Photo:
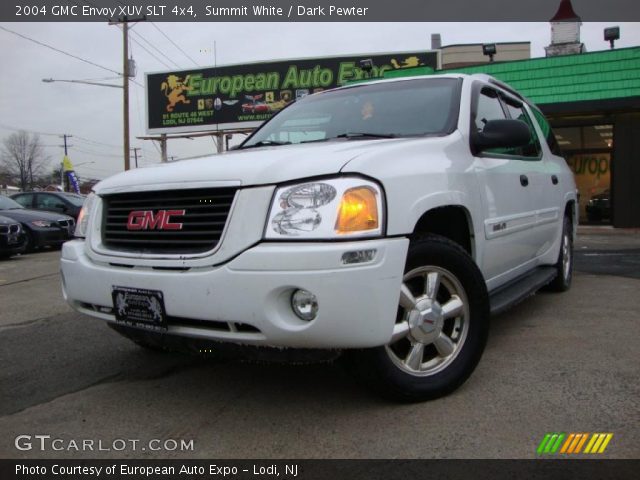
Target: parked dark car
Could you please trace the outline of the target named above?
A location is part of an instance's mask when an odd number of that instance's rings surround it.
[[[30,209],[41,210],[61,213],[72,216],[76,221],[86,196],[73,193],[57,192],[24,192],[11,195],[10,197],[24,207]]]
[[[0,216],[0,258],[7,258],[13,255],[24,252],[26,247],[26,236],[20,223],[10,218],[4,216]]]
[[[27,209],[12,199],[5,196],[0,196],[0,215],[7,217],[15,221],[20,222],[26,237],[26,248],[28,251],[39,247],[48,246],[59,247],[66,241],[72,238],[75,228],[75,220],[71,217],[63,214]]]
[[[600,221],[604,219],[609,219],[611,215],[610,202],[610,190],[607,189],[599,194],[592,196],[586,206],[586,212],[588,220],[592,222]]]

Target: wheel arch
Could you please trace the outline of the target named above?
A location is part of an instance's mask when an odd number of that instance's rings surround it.
[[[431,208],[423,213],[416,222],[413,229],[413,236],[429,233],[442,236],[449,239],[463,248],[472,258],[476,257],[475,233],[471,212],[464,205],[458,204],[451,204],[449,205],[442,205]]]

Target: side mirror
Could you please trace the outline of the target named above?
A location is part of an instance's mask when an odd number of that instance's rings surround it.
[[[472,136],[473,144],[477,151],[495,148],[512,148],[524,146],[530,143],[532,138],[530,130],[527,124],[523,121],[510,119],[502,119],[500,120],[490,120],[485,125],[483,131],[477,132]]]

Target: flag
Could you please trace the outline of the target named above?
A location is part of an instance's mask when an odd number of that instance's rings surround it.
[[[69,157],[65,155],[63,158],[63,170],[69,181],[69,183],[73,189],[74,192],[79,194],[80,190],[77,176],[74,170],[74,168]]]

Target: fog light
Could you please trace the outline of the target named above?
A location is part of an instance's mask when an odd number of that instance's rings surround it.
[[[296,290],[291,297],[291,303],[294,313],[303,320],[310,321],[316,318],[319,306],[315,295],[305,290]]]
[[[375,249],[369,249],[365,250],[349,251],[342,254],[342,264],[349,264],[364,263],[372,261],[375,257],[377,250]]]

